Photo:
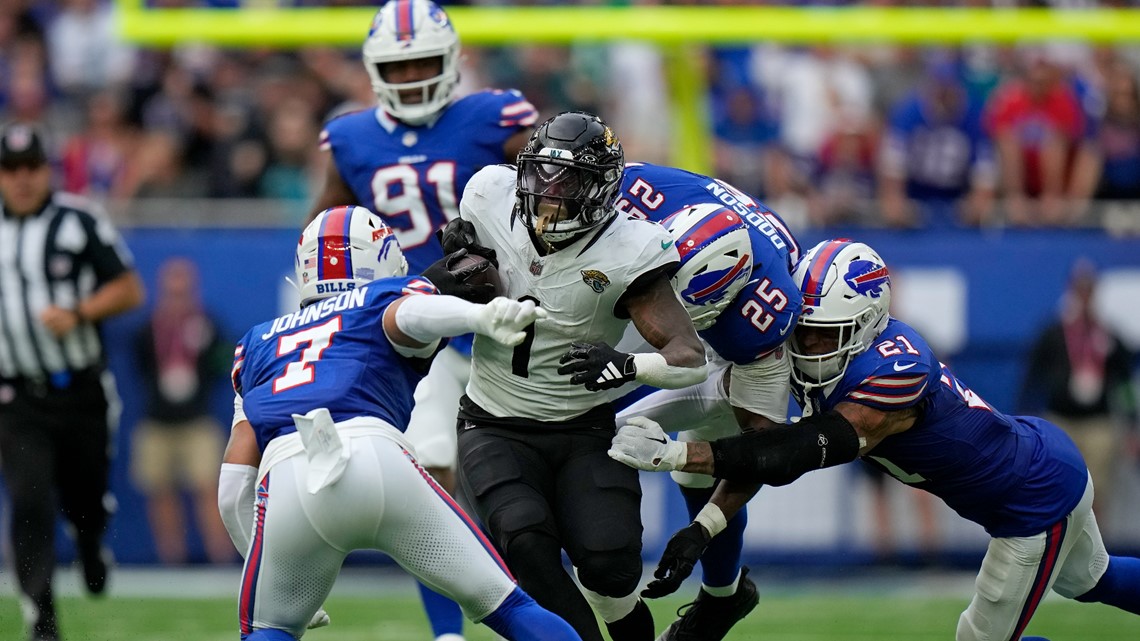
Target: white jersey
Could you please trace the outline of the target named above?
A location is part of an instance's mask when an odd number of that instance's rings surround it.
[[[543,256],[535,249],[524,222],[511,216],[516,204],[516,171],[509,166],[487,166],[468,182],[460,206],[460,216],[474,225],[481,244],[496,251],[506,297],[535,299],[549,314],[536,322],[528,339],[512,349],[477,334],[473,348],[471,377],[466,394],[487,412],[498,417],[515,417],[546,421],[569,420],[608,400],[608,395],[589,392],[584,386],[570,383],[570,376],[557,373],[560,359],[573,342],[604,342],[616,346],[630,320],[615,316],[615,307],[631,283],[643,274],[680,260],[670,233],[658,224],[618,214],[609,224],[586,234],[567,247]]]

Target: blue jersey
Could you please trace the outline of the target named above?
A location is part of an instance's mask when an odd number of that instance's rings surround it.
[[[514,161],[503,157],[503,146],[510,137],[532,125],[538,116],[535,108],[517,91],[486,90],[452,102],[431,126],[411,126],[394,119],[379,108],[351,113],[329,121],[321,134],[321,148],[330,151],[340,175],[356,197],[358,204],[373,210],[394,229],[402,250],[409,263],[409,273],[418,274],[442,256],[442,250],[433,233],[458,215],[459,198],[472,175],[484,166]]]
[[[906,483],[937,495],[960,515],[983,526],[994,537],[1029,536],[1040,532],[1069,515],[1081,498],[1087,485],[1087,469],[1075,445],[1059,428],[1040,418],[1006,415],[994,409],[958,380],[936,357],[917,331],[893,318],[870,348],[853,358],[840,381],[824,390],[814,390],[809,398],[814,412],[827,412],[842,402],[857,403],[887,412],[916,406],[920,410],[915,424],[907,431],[884,438],[863,459]]]
[[[725,182],[680,169],[643,163],[629,163],[626,167],[616,208],[627,214],[659,222],[686,206],[708,203],[719,204],[738,213],[749,226],[754,256],[751,278],[732,302],[721,312],[713,325],[698,333],[723,359],[740,364],[750,363],[781,345],[798,319],[802,305],[802,296],[791,275],[800,253],[798,244],[780,217],[755,199]]]
[[[318,407],[328,408],[335,422],[359,416],[378,417],[402,431],[407,427],[413,403],[413,390],[423,375],[412,360],[398,355],[384,334],[381,317],[389,304],[407,294],[436,294],[433,284],[420,277],[383,278],[335,297],[317,301],[293,313],[253,327],[237,344],[233,374],[234,389],[243,399],[244,411],[255,432],[258,446],[262,451],[273,438],[297,431],[290,415],[306,413]]]

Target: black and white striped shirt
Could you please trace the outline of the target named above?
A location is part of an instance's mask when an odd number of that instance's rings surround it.
[[[56,191],[42,211],[21,218],[5,212],[0,204],[0,379],[47,379],[54,373],[83,370],[103,364],[103,349],[98,329],[94,323],[83,322],[72,332],[57,340],[39,320],[42,311],[52,305],[71,310],[103,284],[130,270],[134,260],[125,244],[98,205],[82,197]]]

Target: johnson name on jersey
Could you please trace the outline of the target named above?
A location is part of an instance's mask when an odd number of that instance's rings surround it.
[[[320,146],[331,153],[341,177],[354,193],[358,203],[375,211],[393,228],[409,264],[409,273],[417,274],[442,256],[442,249],[433,239],[434,231],[458,216],[459,197],[471,176],[482,167],[503,162],[503,144],[513,135],[533,125],[537,118],[537,111],[517,90],[486,90],[459,99],[450,104],[430,126],[410,126],[395,119],[379,108],[350,113],[329,121],[321,133]]]
[[[535,299],[547,312],[547,317],[538,320],[523,343],[512,349],[477,335],[473,352],[472,375],[467,391],[472,400],[495,416],[527,418],[546,422],[572,419],[600,403],[598,395],[570,382],[570,376],[557,373],[559,359],[574,341],[618,343],[629,321],[615,316],[615,306],[630,284],[643,274],[679,261],[678,254],[669,232],[656,223],[619,215],[595,230],[589,231],[566,247],[543,256],[536,251],[525,224],[513,214],[516,203],[515,186],[516,172],[512,166],[487,167],[471,179],[462,198],[461,215],[474,224],[480,243],[497,251],[506,297]]]
[[[863,458],[902,481],[939,496],[960,515],[983,526],[992,537],[1031,536],[1064,518],[1077,504],[1086,488],[1087,470],[1076,447],[1060,429],[1038,418],[1006,415],[994,409],[960,381],[936,357],[917,331],[897,319],[891,319],[870,348],[854,357],[840,380],[808,396],[812,412],[829,411],[841,402],[857,403],[887,412],[913,407],[919,408],[917,421],[909,430],[885,438]]]
[[[254,429],[261,451],[273,438],[296,431],[291,414],[302,414],[319,407],[327,408],[336,422],[360,416],[377,417],[403,431],[407,426],[413,402],[413,392],[423,373],[410,360],[397,354],[384,334],[381,318],[388,305],[406,294],[436,294],[433,284],[419,277],[386,278],[313,303],[293,313],[256,326],[247,332],[236,347],[233,380],[235,392],[242,397],[244,413]]]
[[[748,224],[753,252],[753,267],[749,281],[731,303],[722,311],[713,325],[700,331],[700,336],[721,358],[737,364],[747,364],[779,347],[788,337],[801,311],[802,297],[790,274],[799,258],[799,246],[781,218],[758,201],[724,181],[679,169],[644,163],[626,164],[617,206],[619,210],[634,216],[661,222],[683,207],[707,203],[721,205],[738,214]]]

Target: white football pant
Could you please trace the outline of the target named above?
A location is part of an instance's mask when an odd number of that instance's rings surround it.
[[[445,348],[436,355],[427,374],[416,387],[414,394],[414,405],[405,435],[414,447],[418,463],[425,468],[446,468],[455,469],[457,460],[457,436],[456,425],[459,402],[470,377],[470,358],[451,348]]]
[[[975,584],[975,594],[970,605],[961,615],[957,626],[956,641],[1003,641],[1019,639],[1034,612],[1050,588],[1062,596],[1072,598],[1083,594],[1094,587],[1106,571],[1109,559],[1091,507],[1094,491],[1090,477],[1085,493],[1076,508],[1062,521],[1034,536],[991,539]]]
[[[253,535],[243,574],[239,604],[242,633],[259,628],[281,629],[300,638],[310,619],[328,596],[346,555],[356,549],[380,549],[426,585],[459,603],[467,617],[477,622],[494,611],[517,586],[485,536],[442,489],[429,477],[397,439],[377,433],[377,428],[351,429],[337,429],[349,456],[342,477],[312,494],[306,489],[309,462],[303,450],[270,464],[268,471],[260,469]],[[293,434],[273,441],[288,439],[297,437]]]

